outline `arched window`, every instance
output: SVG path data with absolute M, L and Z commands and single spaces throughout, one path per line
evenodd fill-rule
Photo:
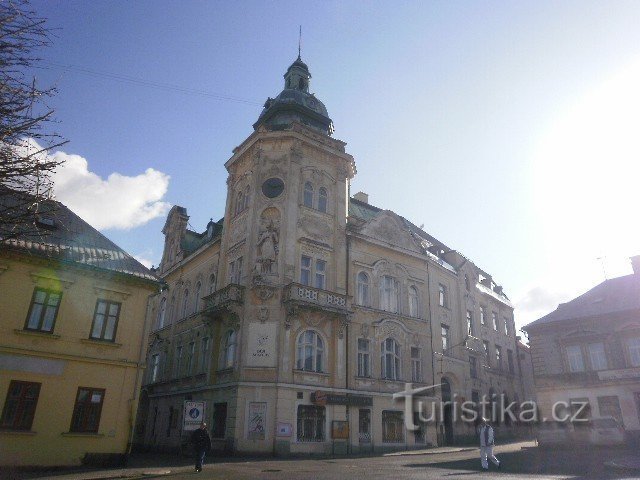
M 196 287 L 194 299 L 194 308 L 193 312 L 198 312 L 199 310 L 202 285 L 200 281 L 196 285 Z
M 323 372 L 324 354 L 324 348 L 321 336 L 316 332 L 312 330 L 307 330 L 298 337 L 297 346 L 297 369 L 302 370 L 316 372 Z
M 176 301 L 175 296 L 172 296 L 171 301 L 169 305 L 169 309 L 167 317 L 168 322 L 172 322 L 174 319 L 176 308 Z
M 470 284 L 468 276 L 465 273 L 464 277 L 465 287 L 468 292 L 470 289 Z
M 323 187 L 321 187 L 318 192 L 318 205 L 317 209 L 322 212 L 326 213 L 327 211 L 327 190 Z
M 409 310 L 409 315 L 412 317 L 418 317 L 418 292 L 415 286 L 411 286 L 408 290 Z
M 313 208 L 313 199 L 314 193 L 312 184 L 310 182 L 306 182 L 304 186 L 304 205 L 308 207 Z
M 381 349 L 382 354 L 381 357 L 381 368 L 382 378 L 392 380 L 399 380 L 401 377 L 401 372 L 400 368 L 401 364 L 400 349 L 399 343 L 390 337 L 382 342 Z
M 364 306 L 369 306 L 369 279 L 368 275 L 364 272 L 359 272 L 357 279 L 357 304 Z
M 157 323 L 157 328 L 160 329 L 164 327 L 166 311 L 166 301 L 167 301 L 166 297 L 165 297 L 161 299 L 159 309 Z
M 383 275 L 380 280 L 380 309 L 394 313 L 398 311 L 397 284 L 395 278 L 387 275 Z
M 216 279 L 215 274 L 211 274 L 209 278 L 209 294 L 211 294 L 215 291 L 216 283 Z
M 189 301 L 189 293 L 188 289 L 185 289 L 183 299 L 182 313 L 181 318 L 185 318 L 189 313 L 188 311 Z
M 245 209 L 249 207 L 250 195 L 250 187 L 248 184 L 245 188 L 244 195 L 244 202 L 243 209 Z
M 224 342 L 224 347 L 223 368 L 233 368 L 235 361 L 235 355 L 237 343 L 237 333 L 233 330 L 229 330 L 226 334 Z
M 244 195 L 242 191 L 239 191 L 237 194 L 236 200 L 235 213 L 236 215 L 243 211 L 244 207 Z

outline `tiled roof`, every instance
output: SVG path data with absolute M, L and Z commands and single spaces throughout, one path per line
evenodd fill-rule
M 610 279 L 603 282 L 585 293 L 566 303 L 560 304 L 556 310 L 525 326 L 524 330 L 545 324 L 606 315 L 621 312 L 640 309 L 640 275 L 632 274 L 626 276 Z
M 217 222 L 209 222 L 208 226 L 212 225 L 212 233 L 209 237 L 208 228 L 202 233 L 195 232 L 187 229 L 183 240 L 182 241 L 181 246 L 185 254 L 185 257 L 191 254 L 213 239 L 222 234 L 224 217 Z
M 64 262 L 79 264 L 101 270 L 106 270 L 153 281 L 160 281 L 152 272 L 61 203 L 51 200 L 47 200 L 38 203 L 38 214 L 33 214 L 33 221 L 21 227 L 17 224 L 12 234 L 0 238 L 0 250 L 10 250 L 19 251 Z M 13 215 L 27 214 L 29 205 L 33 205 L 32 197 L 15 191 L 7 195 L 5 189 L 0 199 L 4 212 L 10 211 Z

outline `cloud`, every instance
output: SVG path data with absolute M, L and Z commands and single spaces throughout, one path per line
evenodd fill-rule
M 59 151 L 51 155 L 57 160 L 63 160 L 64 164 L 58 168 L 53 176 L 55 197 L 97 229 L 115 229 L 128 230 L 145 224 L 154 218 L 165 216 L 171 205 L 161 200 L 167 192 L 170 176 L 149 167 L 143 173 L 136 176 L 128 176 L 115 172 L 110 174 L 106 180 L 89 170 L 88 161 L 80 156 Z
M 143 265 L 147 268 L 151 268 L 154 264 L 154 262 L 150 260 L 149 259 L 139 255 L 133 255 L 133 259 L 134 258 Z

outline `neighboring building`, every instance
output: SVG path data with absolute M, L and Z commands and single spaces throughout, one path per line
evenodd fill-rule
M 583 418 L 614 417 L 623 423 L 628 433 L 634 437 L 640 434 L 640 256 L 632 258 L 634 274 L 607 280 L 580 296 L 564 304 L 560 304 L 556 310 L 524 327 L 529 336 L 534 370 L 538 404 L 541 417 L 552 418 L 552 407 L 558 402 L 566 402 L 570 407 L 566 410 L 559 408 L 557 414 L 579 414 Z M 579 404 L 587 404 L 579 413 Z
M 356 172 L 354 159 L 345 152 L 345 143 L 331 137 L 334 128 L 324 105 L 309 90 L 310 73 L 299 57 L 285 73 L 285 89 L 274 99 L 268 99 L 252 133 L 224 164 L 229 172 L 224 219 L 210 223 L 202 234 L 187 229 L 187 209 L 175 205 L 169 214 L 164 228 L 165 246 L 159 273 L 168 286 L 153 302 L 147 373 L 142 398 L 136 439 L 142 448 L 177 449 L 187 434 L 181 430 L 184 400 L 204 400 L 216 448 L 242 452 L 305 453 L 350 452 L 419 447 L 438 442 L 453 442 L 475 433 L 472 425 L 453 424 L 451 408 L 434 424 L 424 425 L 416 432 L 405 431 L 403 403 L 392 399 L 392 394 L 404 390 L 406 383 L 423 386 L 445 384 L 431 393 L 437 398 L 468 400 L 504 393 L 511 401 L 522 397 L 512 305 L 500 287 L 470 261 L 397 214 L 371 206 L 365 193 L 349 197 L 349 184 Z
M 150 295 L 158 291 L 159 282 L 151 272 L 63 205 L 51 200 L 39 204 L 28 233 L 20 230 L 11 238 L 0 240 L 0 466 L 78 465 L 82 462 L 120 462 L 128 451 L 136 411 L 144 364 L 146 341 L 145 315 Z M 28 198 L 16 192 L 13 196 L 3 196 L 3 201 L 26 205 Z

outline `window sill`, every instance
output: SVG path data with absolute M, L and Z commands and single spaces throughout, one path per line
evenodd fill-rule
M 37 434 L 37 432 L 36 431 L 28 430 L 9 429 L 5 428 L 0 428 L 0 435 L 4 434 L 15 435 L 19 435 L 32 436 Z
M 78 437 L 87 438 L 85 437 L 101 438 L 105 436 L 104 434 L 101 434 L 93 432 L 64 432 L 60 435 L 66 437 Z
M 215 372 L 218 374 L 222 374 L 231 373 L 233 372 L 235 368 L 233 367 L 226 367 L 228 368 L 219 369 Z
M 332 374 L 326 372 L 322 372 L 310 371 L 299 369 L 293 369 L 294 374 L 295 373 L 302 374 L 308 374 L 321 376 L 328 377 Z
M 117 343 L 110 341 L 106 340 L 94 339 L 81 339 L 80 341 L 85 344 L 92 345 L 97 345 L 110 347 L 117 348 L 122 347 L 122 343 Z
M 55 339 L 59 339 L 61 335 L 58 335 L 51 333 L 40 331 L 22 329 L 14 329 L 14 333 L 21 335 L 34 336 L 44 338 Z
M 168 324 L 163 326 L 159 328 L 156 328 L 150 333 L 154 334 L 170 329 L 171 325 L 172 327 L 172 322 Z

